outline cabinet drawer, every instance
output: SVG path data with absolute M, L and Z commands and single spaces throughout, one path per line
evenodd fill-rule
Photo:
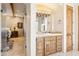
M 57 52 L 62 51 L 62 36 L 57 36 Z

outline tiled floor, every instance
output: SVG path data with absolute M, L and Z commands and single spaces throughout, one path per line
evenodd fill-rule
M 25 56 L 26 55 L 26 51 L 24 47 L 25 40 L 24 37 L 21 37 L 17 38 L 12 38 L 9 40 L 14 40 L 13 48 L 8 51 L 3 53 L 4 56 Z M 68 54 L 65 54 L 62 52 L 55 53 L 48 56 L 72 56 L 73 54 L 73 52 L 71 51 L 69 52 L 66 53 Z M 79 56 L 79 52 L 75 55 L 78 56 Z
M 62 56 L 66 55 L 62 52 L 57 52 L 59 53 L 55 53 L 48 56 Z
M 77 53 L 76 54 L 71 51 L 70 52 L 66 52 L 68 53 L 66 54 L 62 52 L 59 52 L 54 54 L 48 55 L 51 56 L 79 56 L 79 52 Z
M 79 57 L 79 53 L 78 51 L 78 55 Z
M 24 47 L 24 43 L 25 43 L 24 37 L 20 37 L 18 38 L 12 38 L 9 40 L 14 40 L 13 48 L 9 50 L 6 52 L 4 52 L 4 55 L 7 56 L 25 56 L 26 55 L 26 51 Z

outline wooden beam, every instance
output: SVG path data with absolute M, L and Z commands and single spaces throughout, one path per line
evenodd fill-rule
M 13 17 L 15 12 L 13 3 L 10 3 L 11 9 L 12 9 Z

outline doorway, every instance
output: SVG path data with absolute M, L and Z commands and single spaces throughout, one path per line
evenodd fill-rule
M 26 54 L 26 48 L 25 50 L 26 41 L 24 27 L 24 17 L 26 12 L 25 9 L 26 11 L 25 7 L 26 8 L 25 4 L 21 3 L 2 3 L 2 12 L 1 27 L 1 55 L 4 56 L 25 56 Z
M 73 50 L 73 39 L 72 38 L 73 34 L 72 30 L 73 32 L 73 22 L 72 24 L 73 18 L 73 7 L 67 5 L 67 51 L 69 51 Z

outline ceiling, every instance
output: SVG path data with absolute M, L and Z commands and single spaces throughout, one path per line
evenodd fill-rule
M 41 12 L 45 12 L 45 11 L 49 13 L 57 11 L 61 9 L 63 9 L 64 5 L 62 2 L 61 4 L 59 3 L 56 4 L 56 3 L 51 4 L 53 3 L 43 3 L 41 4 L 36 4 L 37 10 L 37 11 Z
M 26 13 L 26 5 L 23 3 L 2 3 L 2 6 L 3 14 L 5 14 L 13 16 L 18 16 L 23 17 Z M 43 12 L 51 13 L 52 11 L 55 12 L 53 11 L 58 11 L 58 10 L 63 8 L 64 5 L 61 3 L 56 3 L 58 4 L 54 3 L 53 4 L 51 3 L 43 3 L 41 4 L 36 4 L 36 7 L 38 11 Z
M 26 9 L 24 8 L 26 8 L 25 4 L 21 3 L 3 3 L 2 6 L 3 14 L 5 14 L 13 16 L 18 16 L 23 17 L 25 15 L 26 11 Z
M 64 5 L 63 3 L 42 3 L 44 4 L 40 4 L 38 5 L 42 5 L 50 9 L 54 10 L 61 7 L 61 6 L 65 6 Z

